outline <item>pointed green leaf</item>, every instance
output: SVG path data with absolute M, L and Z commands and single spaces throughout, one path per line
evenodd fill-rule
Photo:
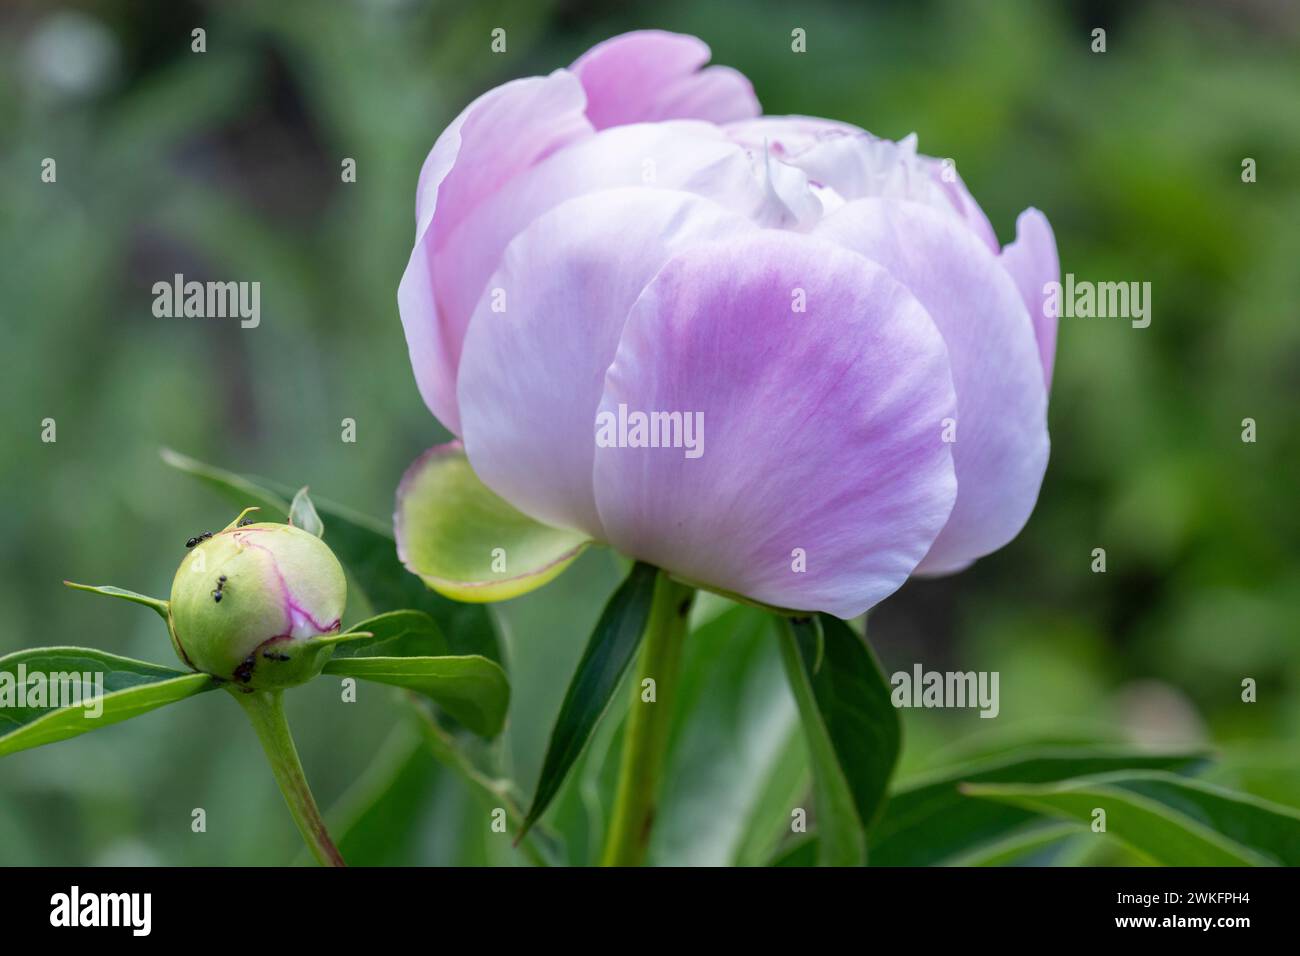
M 523 826 L 525 832 L 538 820 L 552 800 L 608 707 L 621 678 L 640 645 L 651 609 L 658 572 L 654 567 L 638 562 L 607 603 L 595 627 L 568 687 L 549 741 L 538 785 Z
M 436 791 L 439 769 L 416 730 L 404 722 L 396 727 L 371 764 L 353 783 L 326 815 L 330 830 L 341 853 L 352 867 L 395 865 L 412 866 L 421 863 L 420 830 L 428 824 L 428 816 L 436 812 Z M 298 862 L 305 864 L 312 858 L 305 849 Z
M 816 834 L 808 834 L 790 842 L 774 855 L 767 865 L 773 867 L 811 867 L 821 865 L 822 852 L 819 846 L 820 842 Z
M 451 652 L 446 639 L 432 617 L 422 611 L 400 610 L 384 613 L 359 622 L 347 631 L 337 636 L 337 644 L 334 655 L 336 659 L 362 656 L 371 657 L 447 657 Z
M 860 865 L 865 859 L 866 833 L 882 810 L 886 788 L 898 756 L 900 735 L 899 718 L 890 698 L 889 685 L 867 643 L 839 619 L 824 614 L 814 618 L 793 618 L 783 633 L 782 643 L 790 684 L 799 708 L 812 760 L 818 827 L 822 836 L 818 843 L 819 861 L 825 865 Z
M 308 488 L 304 485 L 295 495 L 290 505 L 289 518 L 289 523 L 293 526 L 319 537 L 324 537 L 324 526 L 308 493 Z
M 484 485 L 473 471 L 459 443 L 451 443 L 430 449 L 410 466 L 399 485 L 394 523 L 399 555 L 405 565 L 435 591 L 459 601 L 484 602 L 505 600 L 530 592 L 557 577 L 590 542 L 584 535 L 543 525 L 524 515 Z
M 944 863 L 1008 836 L 1035 818 L 1035 813 L 1022 807 L 976 799 L 959 792 L 961 783 L 1045 783 L 1084 775 L 1129 769 L 1179 770 L 1191 768 L 1204 760 L 1204 753 L 1161 754 L 1094 747 L 1055 747 L 1022 750 L 937 771 L 892 792 L 884 813 L 870 834 L 870 864 L 884 866 L 924 866 Z
M 164 447 L 160 453 L 164 462 L 172 467 L 189 474 L 223 494 L 240 507 L 246 507 L 252 503 L 273 514 L 287 519 L 291 501 L 262 483 L 203 463 Z
M 368 657 L 336 658 L 325 665 L 323 673 L 341 676 L 349 676 L 410 689 L 428 696 L 471 731 L 485 737 L 495 736 L 503 728 L 509 700 L 509 683 L 499 665 L 479 655 L 432 657 Z
M 495 625 L 485 607 L 455 602 L 429 589 L 399 562 L 391 527 L 319 496 L 313 499 L 314 506 L 328 524 L 327 542 L 376 611 L 415 609 L 426 611 L 435 619 L 455 654 L 479 654 L 499 662 L 502 658 Z M 277 483 L 235 474 L 164 448 L 161 457 L 169 465 L 216 489 L 239 507 L 257 504 L 273 516 L 288 519 L 292 489 Z
M 156 612 L 166 621 L 168 617 L 168 604 L 166 600 L 154 598 L 131 591 L 113 586 L 93 586 L 65 580 L 63 583 L 70 588 L 122 599 L 152 608 Z
M 1158 864 L 1177 866 L 1217 866 L 1300 865 L 1300 811 L 1195 780 L 1157 772 L 1118 772 L 1037 785 L 1023 784 L 968 783 L 961 786 L 965 795 L 1008 804 L 1090 826 L 1098 809 L 1105 810 L 1105 832 Z
M 1041 859 L 1041 854 L 1069 839 L 1078 837 L 1081 831 L 1071 824 L 1034 822 L 1012 832 L 1005 837 L 980 846 L 968 853 L 959 855 L 945 861 L 945 865 L 960 867 L 990 867 L 1023 864 Z
M 73 737 L 127 719 L 218 686 L 218 682 L 206 675 L 181 671 L 86 648 L 70 647 L 49 647 L 20 651 L 0 658 L 0 756 Z M 36 696 L 38 687 L 44 687 L 41 697 Z

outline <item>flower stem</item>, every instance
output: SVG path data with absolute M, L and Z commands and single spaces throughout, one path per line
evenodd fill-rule
M 674 699 L 694 589 L 674 581 L 661 571 L 657 577 L 626 728 L 618 783 L 613 812 L 601 862 L 605 866 L 640 866 L 645 857 L 656 810 L 659 778 L 667 750 Z M 654 679 L 655 700 L 642 700 L 643 680 Z
M 342 867 L 346 864 L 330 837 L 305 777 L 283 710 L 282 691 L 257 691 L 249 693 L 231 688 L 232 694 L 245 710 L 261 742 L 276 780 L 297 826 L 317 862 L 323 865 Z

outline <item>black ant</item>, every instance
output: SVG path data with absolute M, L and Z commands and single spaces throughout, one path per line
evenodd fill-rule
M 191 549 L 199 543 L 214 536 L 211 531 L 205 531 L 199 535 L 186 540 L 186 549 Z
M 245 518 L 238 523 L 237 527 L 244 527 L 250 525 L 254 523 L 254 519 L 250 518 Z
M 224 586 L 227 580 L 227 576 L 223 574 L 219 576 L 216 589 L 211 592 L 215 603 L 219 603 L 222 599 Z

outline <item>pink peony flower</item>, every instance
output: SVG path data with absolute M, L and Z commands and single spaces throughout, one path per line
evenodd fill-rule
M 1001 249 L 990 223 L 951 166 L 918 153 L 914 136 L 894 143 L 840 122 L 804 117 L 764 117 L 746 78 L 708 61 L 709 47 L 694 37 L 645 30 L 613 38 L 588 51 L 569 69 L 507 83 L 476 99 L 439 137 L 420 172 L 415 245 L 397 295 L 415 376 L 428 408 L 461 439 L 476 476 L 514 507 L 541 523 L 576 531 L 693 583 L 783 608 L 856 616 L 894 591 L 913 573 L 954 572 L 1012 540 L 1032 512 L 1049 455 L 1046 410 L 1055 344 L 1055 319 L 1043 314 L 1043 287 L 1060 272 L 1047 218 L 1031 207 L 1019 216 L 1016 241 Z M 681 431 L 698 424 L 698 447 L 683 447 Z

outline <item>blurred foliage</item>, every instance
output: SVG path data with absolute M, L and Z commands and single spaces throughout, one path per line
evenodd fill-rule
M 163 444 L 239 471 L 268 475 L 385 518 L 403 467 L 443 434 L 422 405 L 410 373 L 394 295 L 410 249 L 416 172 L 438 132 L 474 95 L 506 79 L 553 70 L 605 36 L 648 25 L 698 34 L 753 81 L 767 112 L 833 116 L 894 138 L 915 130 L 926 153 L 952 157 L 1006 242 L 1024 205 L 1041 207 L 1055 226 L 1064 268 L 1081 279 L 1151 281 L 1154 321 L 1141 331 L 1121 320 L 1063 319 L 1051 411 L 1054 452 L 1036 513 L 1016 542 L 955 578 L 912 582 L 871 616 L 870 630 L 887 672 L 908 667 L 1000 670 L 1002 714 L 904 712 L 904 775 L 1032 737 L 1213 744 L 1217 780 L 1300 805 L 1299 509 L 1300 399 L 1300 165 L 1300 14 L 1288 3 L 821 3 L 799 8 L 737 0 L 612 3 L 478 2 L 26 2 L 0 10 L 0 317 L 4 332 L 0 538 L 3 560 L 0 651 L 65 642 L 171 663 L 166 636 L 151 614 L 64 591 L 65 576 L 165 595 L 187 536 L 230 520 L 226 505 L 158 462 Z M 95 735 L 7 758 L 0 768 L 0 864 L 281 863 L 299 858 L 299 843 L 253 737 L 224 696 L 213 694 Z M 777 839 L 734 824 L 767 801 L 781 812 L 807 785 L 790 701 L 774 688 L 775 647 L 747 632 L 732 642 L 712 636 L 693 647 L 680 708 L 701 710 L 675 741 L 665 819 L 651 852 L 657 862 L 762 862 Z M 290 695 L 289 715 L 320 802 L 348 828 L 347 853 L 367 862 L 516 862 L 461 781 L 419 758 L 419 735 L 393 693 L 370 687 L 345 709 L 329 680 Z M 597 550 L 543 591 L 500 606 L 515 696 L 502 758 L 524 791 L 532 787 L 568 677 L 621 567 Z M 262 282 L 262 325 L 153 317 L 151 285 L 176 274 Z M 598 834 L 618 745 L 615 713 L 552 813 L 575 860 Z M 761 791 L 729 788 L 728 779 L 759 766 L 775 769 Z M 489 53 L 489 32 L 507 28 L 508 54 Z M 789 53 L 792 27 L 808 31 L 808 54 Z M 1108 29 L 1108 52 L 1089 52 L 1092 27 Z M 58 184 L 40 183 L 42 158 L 57 159 Z M 1243 677 L 1259 682 L 1259 703 L 1240 702 Z M 208 834 L 189 831 L 194 807 L 207 809 Z M 1258 183 L 1241 183 L 1242 158 L 1258 161 Z M 207 53 L 189 51 L 193 27 L 207 29 Z M 357 183 L 339 182 L 343 157 L 357 160 Z M 1258 443 L 1240 441 L 1242 418 L 1258 421 Z M 1088 570 L 1095 547 L 1107 549 L 1106 574 Z M 42 419 L 57 420 L 57 443 L 40 442 Z M 340 441 L 342 418 L 357 420 L 356 444 Z M 1114 849 L 1069 858 L 1125 863 Z

